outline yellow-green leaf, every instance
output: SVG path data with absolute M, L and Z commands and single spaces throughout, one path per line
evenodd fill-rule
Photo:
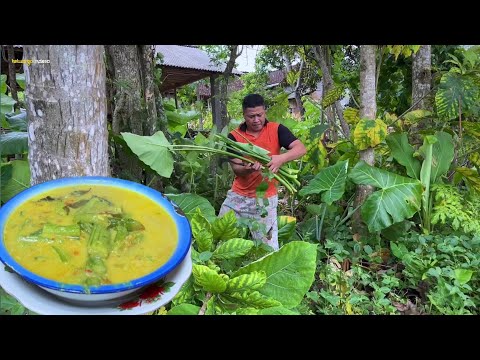
M 387 126 L 382 120 L 378 119 L 375 120 L 363 118 L 359 122 L 355 128 L 353 138 L 355 146 L 360 150 L 364 150 L 370 147 L 374 147 L 382 142 L 385 138 L 387 134 Z
M 468 185 L 472 188 L 478 192 L 480 192 L 480 177 L 477 171 L 464 167 L 458 167 L 457 166 L 456 171 L 461 174 Z
M 233 238 L 238 235 L 237 220 L 233 210 L 230 210 L 221 217 L 216 219 L 213 223 L 212 227 L 212 231 L 214 240 L 227 240 Z
M 221 293 L 225 291 L 226 287 L 226 281 L 215 271 L 206 266 L 202 265 L 195 264 L 193 266 L 192 273 L 195 279 L 195 283 L 200 286 L 205 290 L 209 292 L 216 293 Z
M 241 292 L 249 290 L 256 290 L 260 288 L 265 285 L 267 277 L 265 271 L 253 271 L 253 272 L 235 277 L 231 279 L 227 282 L 227 287 L 226 291 L 231 292 Z
M 249 292 L 238 292 L 230 294 L 231 297 L 237 300 L 237 302 L 243 305 L 256 307 L 257 308 L 266 308 L 276 306 L 281 306 L 282 304 L 278 301 L 260 294 L 258 291 L 253 291 Z
M 352 125 L 356 125 L 360 120 L 359 114 L 359 110 L 354 108 L 348 107 L 344 109 L 344 113 L 343 114 L 344 118 L 348 124 Z
M 234 238 L 225 242 L 216 248 L 213 254 L 213 259 L 223 259 L 221 260 L 236 258 L 244 255 L 249 252 L 254 245 L 254 241 L 238 238 Z

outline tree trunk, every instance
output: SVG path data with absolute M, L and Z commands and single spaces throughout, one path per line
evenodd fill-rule
M 320 65 L 322 71 L 323 89 L 322 98 L 333 88 L 334 84 L 333 79 L 331 75 L 331 62 L 329 59 L 330 56 L 328 46 L 315 45 L 313 48 L 315 57 Z M 343 110 L 339 99 L 334 104 L 337 115 L 339 118 L 341 128 L 345 138 L 349 139 L 350 135 L 350 128 L 348 124 L 345 120 L 343 116 Z M 334 114 L 330 106 L 326 110 L 327 117 L 334 125 L 335 123 Z
M 417 52 L 413 54 L 412 73 L 412 110 L 420 109 L 432 111 L 433 107 L 432 102 L 432 97 L 430 93 L 431 87 L 431 45 L 422 45 Z M 409 132 L 410 134 L 410 139 L 412 144 L 421 144 L 423 141 L 421 137 L 418 133 L 418 131 L 428 128 L 430 125 L 428 118 L 424 118 L 412 125 Z
M 376 119 L 376 80 L 375 70 L 376 66 L 376 45 L 361 45 L 360 50 L 360 118 Z M 368 185 L 357 185 L 356 194 L 354 204 L 355 208 L 363 204 L 366 199 L 373 191 L 373 187 Z M 368 164 L 374 166 L 374 148 L 359 151 L 360 160 L 364 160 Z M 361 223 L 360 210 L 358 210 L 353 217 L 353 227 L 354 233 L 363 232 L 363 228 Z
M 155 91 L 153 87 L 153 69 L 151 49 L 147 46 L 139 45 L 109 45 L 105 47 L 108 58 L 109 75 L 111 76 L 112 92 L 114 101 L 112 105 L 112 133 L 118 135 L 122 132 L 129 132 L 139 135 L 152 135 L 152 131 L 156 128 L 157 114 L 155 96 Z M 136 157 L 129 154 L 120 144 L 116 143 L 113 165 L 113 173 L 122 178 L 142 183 L 146 182 L 143 167 Z
M 15 65 L 12 61 L 15 57 L 14 53 L 14 49 L 13 45 L 7 45 L 7 49 L 8 69 L 8 74 L 9 82 L 8 80 L 10 91 L 11 97 L 16 101 L 18 102 L 17 88 L 16 79 L 16 74 Z M 18 108 L 18 103 L 17 103 L 15 107 L 16 108 Z
M 230 54 L 229 59 L 227 63 L 220 82 L 220 117 L 216 118 L 217 122 L 215 124 L 219 132 L 229 123 L 227 107 L 228 95 L 228 83 L 233 71 L 235 64 L 236 59 L 241 55 L 242 51 L 241 49 L 237 54 L 238 45 L 229 45 Z
M 429 95 L 431 88 L 431 45 L 422 45 L 418 51 L 413 55 L 412 74 L 412 103 L 415 104 L 412 110 L 421 109 L 432 111 L 432 103 Z
M 29 59 L 50 60 L 50 63 L 25 65 L 26 83 L 25 97 L 28 120 L 28 155 L 32 185 L 59 178 L 75 176 L 110 176 L 107 147 L 107 119 L 104 53 L 103 45 L 53 45 L 49 46 L 37 45 L 25 45 L 24 50 L 24 58 Z

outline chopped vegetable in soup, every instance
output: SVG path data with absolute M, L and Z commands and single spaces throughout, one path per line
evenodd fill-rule
M 64 283 L 87 285 L 96 285 L 122 283 L 147 275 L 165 263 L 172 255 L 177 244 L 178 235 L 175 223 L 169 214 L 157 204 L 141 194 L 121 188 L 101 185 L 65 187 L 49 191 L 30 200 L 19 206 L 9 219 L 5 227 L 4 238 L 6 248 L 14 259 L 27 269 L 41 276 Z

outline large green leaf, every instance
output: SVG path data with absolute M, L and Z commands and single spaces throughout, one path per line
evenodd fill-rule
M 24 91 L 25 89 L 25 73 L 21 73 L 23 74 L 16 74 L 16 81 L 20 86 Z
M 10 126 L 11 131 L 12 130 L 21 131 L 27 131 L 27 115 L 26 111 L 23 111 L 17 114 L 12 113 L 8 114 L 5 114 L 6 119 Z
M 227 287 L 226 291 L 231 292 L 241 292 L 251 290 L 257 290 L 265 285 L 267 278 L 265 272 L 254 272 L 256 271 L 250 273 L 241 275 L 233 278 L 229 279 L 227 283 Z
M 278 240 L 281 244 L 289 240 L 294 233 L 295 231 L 296 222 L 296 218 L 295 217 L 287 216 L 278 216 L 277 218 L 278 230 Z
M 391 150 L 392 155 L 399 164 L 405 166 L 408 175 L 413 178 L 419 179 L 421 164 L 419 160 L 413 156 L 414 152 L 414 148 L 408 143 L 408 138 L 406 133 L 393 133 L 387 136 L 386 141 Z
M 258 291 L 262 294 L 278 301 L 287 308 L 291 308 L 297 306 L 301 301 L 313 282 L 316 267 L 317 245 L 298 241 L 293 241 L 281 247 L 278 251 L 276 251 L 244 267 L 239 269 L 232 275 L 233 277 L 257 271 L 264 271 L 267 276 L 267 283 Z
M 28 134 L 25 132 L 10 132 L 5 134 L 0 134 L 0 155 L 7 155 L 20 154 L 24 153 L 28 151 Z
M 216 219 L 215 210 L 207 199 L 199 195 L 188 193 L 182 194 L 164 194 L 172 201 L 186 214 L 187 218 L 191 221 L 194 215 L 197 208 L 201 211 L 202 215 L 210 222 L 212 222 Z
M 227 240 L 236 237 L 238 233 L 237 219 L 233 210 L 229 210 L 229 211 L 225 213 L 222 217 L 218 218 L 213 222 L 212 227 L 212 231 L 214 240 Z
M 168 111 L 168 110 L 164 112 L 167 118 L 167 120 L 172 124 L 168 124 L 172 126 L 179 125 L 184 125 L 188 123 L 188 122 L 196 119 L 200 117 L 200 113 L 196 111 L 192 111 L 182 112 L 177 110 L 173 111 Z
M 299 195 L 303 196 L 311 194 L 322 193 L 322 201 L 331 204 L 335 201 L 339 200 L 343 195 L 345 190 L 345 184 L 347 176 L 348 160 L 343 161 L 338 161 L 335 165 L 322 169 L 305 187 L 300 190 Z
M 200 310 L 200 306 L 198 306 L 190 304 L 186 304 L 184 303 L 171 308 L 167 313 L 167 315 L 198 315 L 198 314 Z
M 213 243 L 213 236 L 211 230 L 211 225 L 206 218 L 202 216 L 199 208 L 197 208 L 193 217 L 190 223 L 191 225 L 193 235 L 199 251 L 202 252 L 211 250 Z
M 471 169 L 464 167 L 457 167 L 456 170 L 459 174 L 460 173 L 467 184 L 476 191 L 480 192 L 480 177 L 478 172 L 472 169 Z
M 3 74 L 1 74 L 0 77 L 0 93 L 4 95 L 7 89 L 6 78 L 7 80 L 7 75 Z
M 222 260 L 231 259 L 235 258 L 240 257 L 248 253 L 254 245 L 253 241 L 239 238 L 235 238 L 226 241 L 215 249 L 213 253 L 213 258 Z
M 221 293 L 225 291 L 226 287 L 226 281 L 214 270 L 206 266 L 202 265 L 194 264 L 192 271 L 196 284 L 204 288 L 204 290 L 215 293 Z
M 11 162 L 11 176 L 9 180 L 0 184 L 0 200 L 4 203 L 17 194 L 22 191 L 30 187 L 30 171 L 28 161 L 24 160 L 15 160 Z M 7 167 L 3 166 L 1 167 L 2 173 L 2 181 L 3 179 L 3 171 L 9 171 Z
M 173 158 L 169 148 L 171 145 L 160 130 L 151 136 L 140 136 L 135 134 L 124 132 L 121 133 L 122 137 L 130 148 L 139 158 L 143 162 L 148 165 L 161 176 L 169 178 L 173 171 Z
M 228 295 L 236 300 L 236 302 L 244 306 L 252 306 L 258 308 L 265 308 L 274 307 L 282 305 L 279 301 L 261 294 L 259 291 L 245 291 L 243 292 L 235 292 Z
M 13 107 L 16 102 L 12 97 L 6 95 L 2 92 L 1 94 L 0 92 L 0 120 L 2 124 L 5 120 L 5 114 L 13 112 L 14 108 Z
M 475 105 L 479 98 L 479 88 L 472 79 L 455 72 L 448 72 L 441 77 L 439 88 L 435 97 L 437 112 L 440 117 L 448 120 L 456 118 L 459 116 L 460 104 L 463 112 L 475 106 Z
M 393 224 L 404 220 L 414 215 L 421 208 L 422 186 L 419 181 L 388 172 L 368 165 L 364 161 L 360 161 L 353 169 L 349 176 L 357 184 L 370 185 L 381 189 L 371 194 L 362 206 L 361 211 L 362 217 L 368 226 L 369 232 L 379 231 Z
M 280 306 L 275 306 L 277 307 L 271 307 L 259 310 L 258 315 L 300 315 L 300 313 L 296 311 L 293 311 L 284 307 Z
M 436 132 L 435 135 L 438 141 L 433 144 L 432 157 L 431 182 L 432 183 L 438 182 L 441 176 L 443 176 L 449 169 L 454 157 L 454 144 L 453 139 L 451 135 L 445 132 Z

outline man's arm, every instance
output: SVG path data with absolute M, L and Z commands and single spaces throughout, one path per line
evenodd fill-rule
M 239 159 L 234 158 L 229 160 L 231 166 L 236 176 L 243 177 L 248 175 L 256 171 L 260 170 L 261 166 L 260 162 L 256 162 L 253 164 L 249 163 L 244 165 L 242 161 Z
M 301 157 L 306 154 L 306 149 L 302 142 L 297 139 L 291 143 L 288 147 L 288 151 L 282 154 L 278 155 L 272 155 L 271 157 L 272 159 L 267 165 L 272 172 L 274 173 L 278 172 L 279 168 L 285 163 L 289 161 L 295 160 Z

